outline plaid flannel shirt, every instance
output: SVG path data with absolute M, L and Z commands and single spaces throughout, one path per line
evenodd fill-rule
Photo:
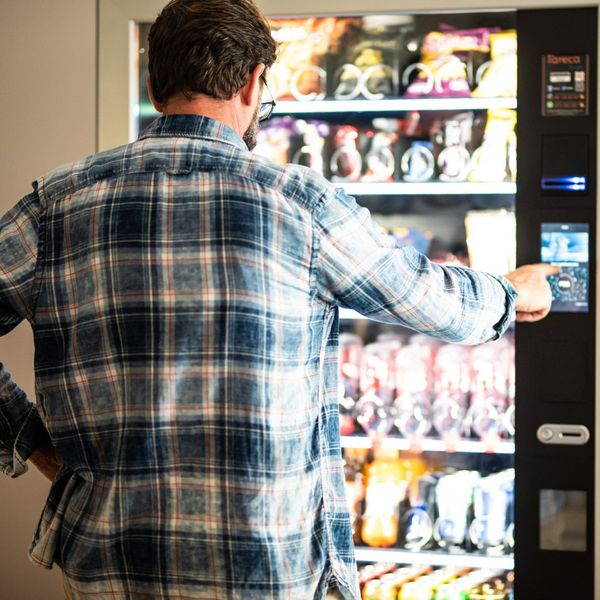
M 32 450 L 49 437 L 65 463 L 53 483 L 30 550 L 31 560 L 45 567 L 60 564 L 73 598 L 322 599 L 329 584 L 335 583 L 346 598 L 359 599 L 339 440 L 337 390 L 338 306 L 349 307 L 374 319 L 403 325 L 448 341 L 480 343 L 500 336 L 513 316 L 515 292 L 506 280 L 460 268 L 437 266 L 410 248 L 397 248 L 372 222 L 368 211 L 315 173 L 298 166 L 273 164 L 248 152 L 241 138 L 225 125 L 204 117 L 182 115 L 158 118 L 136 142 L 65 166 L 34 182 L 34 189 L 0 221 L 0 334 L 27 318 L 34 331 L 37 406 L 30 403 L 3 367 L 0 373 L 0 466 L 8 475 L 20 475 Z

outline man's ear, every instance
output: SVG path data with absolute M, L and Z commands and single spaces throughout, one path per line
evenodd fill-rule
M 244 86 L 240 90 L 240 99 L 244 105 L 254 108 L 257 103 L 257 95 L 259 99 L 262 92 L 262 86 L 260 80 L 261 75 L 265 72 L 265 64 L 259 63 L 250 74 Z
M 148 93 L 148 95 L 154 107 L 157 112 L 162 113 L 162 105 L 157 102 L 153 92 L 151 81 L 151 77 L 149 74 L 146 79 L 146 85 Z

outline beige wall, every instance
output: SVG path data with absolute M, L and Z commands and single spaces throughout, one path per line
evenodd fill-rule
M 30 184 L 33 179 L 55 166 L 93 152 L 95 148 L 95 86 L 96 0 L 0 0 L 0 210 L 2 214 L 31 189 Z M 27 551 L 48 490 L 48 483 L 31 469 L 26 475 L 15 481 L 0 475 L 0 600 L 51 600 L 63 598 L 59 570 L 49 572 L 32 565 L 27 558 Z M 33 395 L 33 352 L 29 325 L 23 324 L 0 341 L 0 358 L 27 393 Z

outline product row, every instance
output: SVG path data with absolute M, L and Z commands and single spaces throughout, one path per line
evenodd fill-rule
M 345 449 L 344 454 L 347 499 L 352 520 L 355 543 L 379 548 L 396 547 L 416 552 L 422 550 L 441 549 L 452 552 L 484 552 L 496 555 L 511 553 L 514 546 L 514 469 L 504 469 L 484 476 L 475 470 L 455 469 L 414 455 L 402 456 L 396 451 L 379 448 L 369 455 L 364 449 Z
M 500 439 L 512 438 L 515 432 L 514 409 L 515 380 L 514 339 L 509 334 L 495 343 L 471 347 L 441 343 L 422 335 L 413 335 L 407 339 L 400 334 L 390 333 L 381 334 L 376 342 L 365 345 L 357 334 L 343 333 L 340 337 L 340 427 L 342 436 L 361 431 L 378 443 L 395 429 L 415 447 L 426 437 L 440 437 L 450 449 L 462 438 L 479 438 L 491 451 Z
M 274 119 L 261 127 L 257 140 L 256 153 L 282 164 L 290 162 L 307 166 L 335 182 L 389 182 L 393 181 L 418 182 L 474 182 L 495 183 L 516 180 L 516 111 L 509 109 L 491 109 L 484 113 L 466 112 L 444 116 L 415 112 L 411 112 L 403 119 L 378 117 L 363 125 L 320 120 L 308 120 L 285 117 Z
M 358 569 L 363 600 L 514 600 L 514 572 L 506 572 L 494 569 L 473 569 L 461 567 L 447 567 L 435 569 L 428 566 L 401 566 L 384 563 L 378 563 Z
M 308 101 L 325 99 L 348 100 L 360 98 L 375 100 L 392 97 L 515 97 L 517 82 L 517 39 L 515 30 L 502 30 L 498 26 L 458 30 L 447 26 L 442 30 L 419 33 L 411 15 L 338 18 L 278 19 L 271 21 L 273 35 L 279 44 L 278 60 L 268 74 L 275 98 Z

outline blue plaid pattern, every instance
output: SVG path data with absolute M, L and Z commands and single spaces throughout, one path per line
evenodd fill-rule
M 6 333 L 25 317 L 34 329 L 37 408 L 27 400 L 3 367 L 0 371 L 0 464 L 7 475 L 21 475 L 30 452 L 49 436 L 65 464 L 54 481 L 30 551 L 31 560 L 45 567 L 60 564 L 72 598 L 322 599 L 331 583 L 348 599 L 359 599 L 339 442 L 337 392 L 338 306 L 346 306 L 378 320 L 400 323 L 446 340 L 478 343 L 501 336 L 513 315 L 515 292 L 506 280 L 463 269 L 439 267 L 409 248 L 396 248 L 355 201 L 306 168 L 275 165 L 248 152 L 239 136 L 224 125 L 204 117 L 182 115 L 159 118 L 136 142 L 58 169 L 34 183 L 34 190 L 0 221 L 0 333 Z

